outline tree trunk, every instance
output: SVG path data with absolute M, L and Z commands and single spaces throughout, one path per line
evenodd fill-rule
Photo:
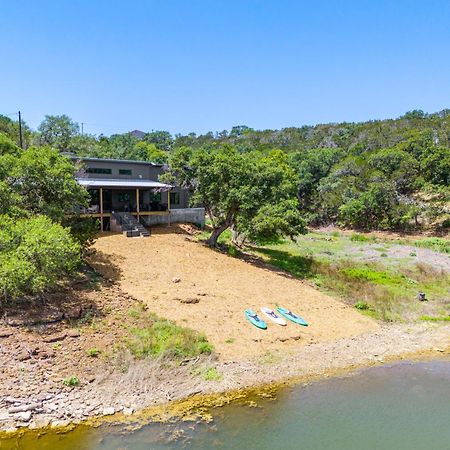
M 219 237 L 228 227 L 227 225 L 221 225 L 220 227 L 214 228 L 208 240 L 208 245 L 211 247 L 216 247 L 217 245 L 217 241 Z

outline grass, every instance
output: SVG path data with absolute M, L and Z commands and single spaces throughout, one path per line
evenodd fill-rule
M 434 237 L 432 238 L 427 238 L 419 240 L 415 240 L 413 243 L 414 246 L 418 247 L 427 248 L 439 252 L 443 253 L 450 254 L 450 240 Z
M 79 378 L 76 376 L 72 376 L 64 379 L 62 382 L 65 386 L 78 386 L 80 382 Z
M 208 381 L 219 381 L 223 379 L 223 375 L 214 367 L 209 367 L 211 368 L 197 368 L 192 371 L 192 374 L 196 376 L 200 376 L 203 380 Z
M 363 314 L 386 321 L 418 320 L 423 307 L 417 300 L 417 294 L 420 290 L 426 293 L 436 307 L 444 305 L 444 309 L 448 308 L 448 300 L 450 296 L 450 276 L 434 269 L 429 265 L 417 263 L 409 258 L 389 258 L 386 253 L 382 253 L 376 262 L 360 260 L 356 250 L 373 249 L 374 239 L 358 234 L 337 237 L 326 234 L 312 233 L 298 238 L 296 242 L 284 241 L 280 244 L 261 247 L 254 247 L 250 249 L 270 264 L 283 270 L 299 278 L 309 280 L 322 290 L 332 295 L 336 295 L 353 305 Z M 381 251 L 381 247 L 374 249 Z
M 161 357 L 178 360 L 195 357 L 204 354 L 210 354 L 213 350 L 212 345 L 207 341 L 205 336 L 198 333 L 194 330 L 176 325 L 174 322 L 164 319 L 159 318 L 155 315 L 150 313 L 141 313 L 139 326 L 133 326 L 128 329 L 128 335 L 124 342 L 125 346 L 134 357 L 138 359 L 148 358 L 146 357 L 157 358 Z
M 437 322 L 443 321 L 446 322 L 450 322 L 450 316 L 429 316 L 425 315 L 420 317 L 420 320 L 426 321 Z
M 97 357 L 101 352 L 102 351 L 97 348 L 93 347 L 94 348 L 89 348 L 86 352 L 87 356 L 92 357 Z

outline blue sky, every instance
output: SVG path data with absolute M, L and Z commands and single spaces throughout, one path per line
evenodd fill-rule
M 85 122 L 85 132 L 109 134 L 137 129 L 146 131 L 162 129 L 177 133 L 218 131 L 242 124 L 261 129 L 340 121 L 355 121 L 399 116 L 408 110 L 417 109 L 433 112 L 450 106 L 450 2 L 436 0 L 420 1 L 392 0 L 354 1 L 170 0 L 126 1 L 101 0 L 79 1 L 21 1 L 2 1 L 0 17 L 0 113 L 9 114 L 20 109 L 27 123 L 35 128 L 46 114 L 67 114 L 79 122 Z

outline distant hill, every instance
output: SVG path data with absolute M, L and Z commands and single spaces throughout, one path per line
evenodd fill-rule
M 128 133 L 132 136 L 140 140 L 144 139 L 146 133 L 142 131 L 136 129 Z

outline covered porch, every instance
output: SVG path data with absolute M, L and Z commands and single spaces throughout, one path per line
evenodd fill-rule
M 76 180 L 88 189 L 91 197 L 89 207 L 82 211 L 81 215 L 87 217 L 95 217 L 100 219 L 101 232 L 109 228 L 111 216 L 115 213 L 129 213 L 139 221 L 141 216 L 158 215 L 169 215 L 171 206 L 170 203 L 170 194 L 171 186 L 163 183 L 147 180 L 111 180 L 84 178 Z

